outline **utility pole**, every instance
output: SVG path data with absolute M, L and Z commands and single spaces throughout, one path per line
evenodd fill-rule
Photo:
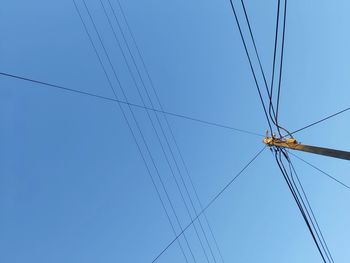
M 294 138 L 282 139 L 284 138 L 279 139 L 274 136 L 276 135 L 272 135 L 272 137 L 267 136 L 263 139 L 263 143 L 270 147 L 277 147 L 284 148 L 301 151 L 307 152 L 315 154 L 327 156 L 341 159 L 350 160 L 350 152 L 333 149 L 326 148 L 307 145 L 305 145 L 298 143 Z

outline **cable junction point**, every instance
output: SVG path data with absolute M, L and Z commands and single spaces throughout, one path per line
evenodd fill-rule
M 350 152 L 333 149 L 321 147 L 306 145 L 297 142 L 297 140 L 293 138 L 276 138 L 275 134 L 273 134 L 270 138 L 267 133 L 265 138 L 263 139 L 263 143 L 267 145 L 269 147 L 284 148 L 312 153 L 315 154 L 327 156 L 341 159 L 350 160 Z

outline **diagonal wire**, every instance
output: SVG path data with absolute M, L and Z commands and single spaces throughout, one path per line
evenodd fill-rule
M 254 160 L 256 160 L 259 155 L 266 149 L 266 145 L 243 167 L 226 185 L 222 188 L 223 189 L 217 193 L 211 200 L 185 228 L 157 255 L 152 262 L 152 263 L 156 262 L 163 253 L 181 236 L 208 208 L 222 195 L 237 178 L 252 164 Z
M 146 93 L 149 101 L 153 109 L 154 107 L 153 103 L 142 76 L 133 54 L 126 38 L 115 11 L 110 1 L 108 0 L 109 5 L 123 39 L 128 51 L 128 52 L 131 57 L 133 64 L 137 71 L 139 78 Z M 161 110 L 163 111 L 163 108 L 157 93 L 143 57 L 130 27 L 123 9 L 119 1 L 117 1 L 128 30 L 132 38 L 133 43 L 137 50 L 138 55 L 142 63 L 142 65 L 146 73 L 152 89 L 156 96 L 156 98 Z M 194 211 L 195 215 L 197 215 L 197 211 L 185 182 L 182 174 L 173 152 L 163 128 L 163 126 L 160 121 L 156 113 L 156 117 L 159 125 L 160 126 L 173 160 L 175 164 L 183 185 L 185 189 L 187 195 L 190 201 L 191 206 Z M 171 127 L 165 114 L 163 114 L 168 128 L 170 131 L 173 140 L 183 163 L 185 165 L 183 157 L 179 148 L 177 142 L 173 133 Z M 198 222 L 205 238 L 207 245 L 214 260 L 214 262 L 217 262 L 210 244 L 206 234 L 203 227 L 201 220 L 199 218 Z M 214 236 L 211 228 L 209 224 L 208 225 L 217 247 L 217 242 Z M 186 171 L 189 178 L 192 183 L 187 167 L 185 166 Z M 218 248 L 221 259 L 222 257 L 221 251 Z M 205 253 L 202 243 L 201 245 Z M 208 262 L 208 258 L 206 255 L 207 260 Z M 206 219 L 208 224 L 207 217 Z
M 288 153 L 290 154 L 296 158 L 312 167 L 325 175 L 336 182 L 340 184 L 348 189 L 350 189 L 350 186 L 349 186 L 342 182 L 337 179 L 329 174 L 322 170 L 316 166 L 312 164 L 304 159 L 296 155 L 291 152 Z
M 174 180 L 181 197 L 182 201 L 191 220 L 192 220 L 192 215 L 186 201 L 182 191 L 179 183 L 176 177 L 173 169 L 159 134 L 151 117 L 150 112 L 146 110 L 147 115 L 153 129 L 156 135 L 158 141 L 160 145 L 167 164 L 170 170 L 172 177 Z M 117 35 L 110 18 L 109 17 L 105 6 L 101 0 L 100 3 L 114 37 L 125 62 L 130 75 L 137 90 L 143 106 L 146 106 L 145 101 L 141 93 L 139 86 L 135 77 L 133 73 L 125 53 L 121 45 L 121 43 Z M 137 71 L 142 84 L 145 90 L 149 100 L 153 109 L 154 107 L 144 83 L 137 65 L 124 36 L 123 33 L 124 41 L 128 48 L 129 54 L 131 57 L 135 67 Z M 177 163 L 174 157 L 173 153 L 162 125 L 157 114 L 155 114 L 158 123 L 161 129 L 162 134 L 164 137 L 172 156 L 177 168 L 178 168 Z M 192 224 L 194 229 L 197 237 L 206 259 L 208 263 L 209 263 L 209 259 L 198 231 L 196 224 Z M 115 15 L 115 17 L 120 31 L 123 32 L 120 26 L 119 21 Z M 180 170 L 178 169 L 180 175 L 183 182 L 183 179 Z M 192 203 L 190 195 L 189 197 Z
M 140 154 L 147 169 L 147 171 L 152 181 L 152 183 L 156 190 L 159 199 L 160 199 L 163 208 L 167 216 L 169 222 L 173 231 L 174 235 L 176 235 L 176 231 L 168 213 L 164 203 L 159 192 L 144 156 L 134 133 L 127 118 L 123 108 L 120 103 L 118 103 L 120 110 L 121 110 L 129 128 L 133 136 L 135 142 L 138 148 Z M 104 72 L 110 86 L 113 92 L 115 97 L 118 98 L 117 94 L 110 79 L 105 67 L 98 52 L 85 23 L 80 12 L 75 0 L 73 0 L 74 5 L 77 12 L 81 20 L 85 30 L 87 34 L 91 44 L 97 56 L 101 66 Z M 160 177 L 159 173 L 152 156 L 139 125 L 129 104 L 129 109 L 131 112 L 140 134 L 148 152 L 151 158 L 153 165 L 157 172 L 158 177 L 160 180 L 169 202 L 169 197 L 165 188 L 163 182 Z M 182 253 L 184 257 L 186 262 L 188 262 L 188 260 L 180 241 L 178 241 L 179 246 Z M 120 84 L 118 77 L 115 75 L 116 78 Z M 172 205 L 171 205 L 173 212 L 175 211 Z M 177 218 L 176 214 L 174 212 L 176 218 Z M 120 86 L 122 89 L 121 85 Z
M 264 137 L 264 135 L 242 129 L 237 128 L 223 124 L 218 123 L 184 115 L 162 110 L 150 108 L 151 107 L 145 107 L 141 105 L 118 99 L 104 96 L 79 90 L 69 88 L 55 84 L 53 84 L 46 82 L 29 78 L 8 73 L 4 72 L 0 72 L 0 75 L 16 79 L 34 83 L 72 93 L 93 97 L 102 100 L 121 103 L 121 104 L 128 105 L 133 107 L 142 109 L 149 110 L 160 113 L 175 117 L 181 118 L 200 123 L 221 128 L 235 131 L 255 136 L 260 137 Z

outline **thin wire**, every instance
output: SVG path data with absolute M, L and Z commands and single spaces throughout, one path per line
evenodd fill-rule
M 242 42 L 244 46 L 245 51 L 249 62 L 250 67 L 256 86 L 259 96 L 260 100 L 262 104 L 265 115 L 266 118 L 271 131 L 272 133 L 272 128 L 267 112 L 262 95 L 260 89 L 255 73 L 250 56 L 247 48 L 243 34 L 241 28 L 237 15 L 234 5 L 232 0 L 230 0 L 231 9 L 234 15 L 236 23 L 238 27 Z
M 152 262 L 153 263 L 158 260 L 161 255 L 188 229 L 211 205 L 216 201 L 241 174 L 251 165 L 253 161 L 257 159 L 257 157 L 266 149 L 266 145 L 243 167 L 227 184 L 226 184 L 224 188 L 215 195 L 211 200 L 200 212 L 175 238 L 156 256 Z
M 153 129 L 156 135 L 158 141 L 160 145 L 164 156 L 171 173 L 181 197 L 182 201 L 184 204 L 191 221 L 192 220 L 192 216 L 186 201 L 183 194 L 180 186 L 170 162 L 159 134 L 148 110 L 146 110 L 147 115 Z M 124 61 L 126 64 L 130 75 L 137 90 L 143 106 L 146 107 L 145 102 L 138 85 L 135 77 L 132 71 L 129 63 L 127 59 L 118 37 L 111 21 L 106 10 L 105 6 L 101 0 L 99 0 L 101 5 L 104 13 L 108 21 L 111 30 L 119 48 L 123 56 Z M 209 263 L 209 259 L 207 253 L 205 249 L 197 228 L 195 224 L 193 224 L 194 229 L 197 237 L 206 259 L 208 263 Z M 164 131 L 157 114 L 155 114 L 157 120 L 170 151 L 172 154 L 172 150 L 169 144 L 168 140 Z M 147 96 L 148 93 L 133 56 L 131 52 L 127 43 L 126 43 L 131 56 L 140 78 L 143 86 L 146 90 Z M 116 18 L 120 31 L 121 28 L 117 19 Z M 148 96 L 151 103 L 151 107 L 154 108 L 152 102 Z M 174 160 L 177 166 L 176 160 L 174 158 L 173 153 L 172 155 Z M 197 260 L 194 258 L 195 262 Z M 125 43 L 126 41 L 124 37 Z M 180 176 L 181 174 L 179 170 Z
M 139 130 L 144 143 L 146 147 L 148 153 L 155 169 L 159 180 L 160 180 L 161 184 L 171 208 L 175 216 L 177 223 L 181 230 L 183 229 L 182 225 L 177 214 L 168 192 L 167 191 L 164 182 L 161 177 L 157 166 L 155 162 L 152 154 L 145 139 L 138 122 L 130 106 L 130 110 L 132 114 L 134 120 Z M 99 40 L 100 43 L 102 47 L 114 74 L 114 75 L 117 80 L 119 84 L 120 89 L 121 89 L 125 99 L 127 102 L 127 97 L 125 92 L 117 75 L 115 69 L 108 53 L 104 45 L 101 37 L 88 7 L 85 0 L 82 0 L 92 23 Z M 197 262 L 196 258 L 191 247 L 187 238 L 184 234 L 184 238 L 191 255 L 194 262 Z
M 54 84 L 50 84 L 50 83 L 32 79 L 4 72 L 0 72 L 0 75 L 17 79 L 38 84 L 57 89 L 63 90 L 71 93 L 75 93 L 88 96 L 107 101 L 116 102 L 126 105 L 142 109 L 149 110 L 171 116 L 189 120 L 207 125 L 212 126 L 218 127 L 235 131 L 256 136 L 260 137 L 264 137 L 264 135 L 249 131 L 218 123 L 204 120 L 193 117 L 188 116 L 167 111 L 142 106 L 138 104 L 132 103 L 118 99 L 114 98 L 107 97 L 100 95 L 69 88 Z
M 350 189 L 350 186 L 349 186 L 342 182 L 337 179 L 324 171 L 314 165 L 302 158 L 296 155 L 289 151 L 289 155 L 290 154 L 295 157 L 301 161 L 305 163 L 322 173 L 331 179 L 340 184 L 348 189 Z
M 154 108 L 153 102 L 147 89 L 138 66 L 136 62 L 135 58 L 127 41 L 125 35 L 118 18 L 114 9 L 110 1 L 108 0 L 109 5 L 115 20 L 121 33 L 123 39 L 133 63 L 133 64 L 136 69 L 139 78 L 146 93 L 152 108 Z M 185 189 L 187 195 L 190 201 L 191 206 L 194 211 L 195 215 L 197 215 L 197 211 L 195 207 L 192 199 L 187 187 L 180 169 L 175 157 L 172 149 L 166 135 L 162 124 L 159 119 L 157 114 L 155 113 L 156 118 L 165 139 L 173 160 L 175 164 L 183 185 Z M 123 16 L 130 34 L 132 37 L 134 44 L 138 50 L 138 54 L 142 61 L 144 69 L 148 72 L 147 68 L 137 44 L 135 38 L 134 38 L 130 27 L 127 21 L 125 14 L 121 5 L 118 0 L 119 7 L 121 11 Z M 211 255 L 216 263 L 216 259 L 214 255 L 210 244 L 207 237 L 200 219 L 198 221 L 200 226 L 211 254 Z M 158 103 L 162 111 L 164 110 L 157 95 L 149 74 L 148 75 L 153 91 L 155 92 Z M 195 228 L 196 233 L 199 240 L 204 253 L 207 260 L 209 262 L 207 255 L 201 240 L 198 235 L 197 229 Z M 112 29 L 119 46 L 120 47 L 119 41 L 116 36 L 116 34 L 110 22 L 110 24 Z M 185 204 L 187 210 L 192 221 L 192 217 L 189 211 L 186 203 L 182 197 L 183 200 Z M 168 124 L 168 126 L 172 134 L 171 128 Z M 176 185 L 178 186 L 177 181 L 175 177 Z M 174 141 L 176 141 L 172 133 Z M 178 188 L 182 196 L 181 190 Z
M 294 134 L 306 129 L 322 122 L 327 120 L 340 114 L 350 110 L 350 107 L 349 107 L 347 108 L 346 108 L 340 111 L 326 117 L 318 121 L 312 123 L 302 128 L 296 130 L 291 133 L 292 134 Z
M 127 118 L 125 114 L 124 110 L 121 105 L 121 103 L 118 104 L 121 110 L 129 128 L 132 133 L 135 142 L 142 157 L 143 161 L 147 168 L 148 173 L 151 178 L 153 185 L 156 189 L 158 197 L 161 201 L 163 209 L 164 209 L 170 224 L 173 231 L 174 235 L 177 235 L 173 224 L 167 211 L 164 203 L 162 200 L 161 196 L 149 169 L 146 161 L 139 144 Z M 107 72 L 95 45 L 88 30 L 84 20 L 83 19 L 75 0 L 73 0 L 74 5 L 79 16 L 81 20 L 85 30 L 96 55 L 104 72 L 115 97 L 118 99 L 117 93 L 116 93 L 114 88 L 111 82 Z M 129 104 L 129 109 L 131 112 L 134 120 L 136 124 L 148 152 L 151 158 L 153 164 L 157 172 L 159 178 L 159 173 L 151 154 L 142 132 L 136 119 Z M 179 240 L 178 242 L 179 246 L 182 253 L 184 257 L 186 262 L 189 262 L 186 255 Z M 160 177 L 163 188 L 169 200 L 169 197 L 165 188 L 163 182 Z M 119 83 L 120 85 L 119 79 L 115 76 Z M 174 213 L 176 218 L 177 218 L 176 213 Z M 186 241 L 185 234 L 184 236 Z M 120 86 L 122 90 L 121 84 Z M 103 43 L 102 44 L 103 47 Z

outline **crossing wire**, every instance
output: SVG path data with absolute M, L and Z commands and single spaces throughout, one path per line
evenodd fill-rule
M 176 231 L 174 226 L 166 209 L 166 207 L 162 199 L 159 191 L 150 171 L 148 167 L 147 161 L 146 161 L 139 144 L 133 131 L 122 107 L 120 103 L 118 104 L 123 114 L 124 118 L 127 122 L 129 129 L 132 133 L 135 142 L 142 157 L 144 163 L 147 168 L 147 172 L 151 178 L 153 186 L 155 187 L 159 200 L 160 199 L 163 208 L 167 216 L 169 222 L 173 231 L 174 235 L 176 235 Z M 177 216 L 171 202 L 170 201 L 169 196 L 164 185 L 164 183 L 161 178 L 157 167 L 155 163 L 153 158 L 138 122 L 129 104 L 129 109 L 136 124 L 139 132 L 155 169 L 164 191 L 170 204 L 178 223 L 182 229 Z M 74 5 L 77 12 L 81 20 L 88 37 L 96 55 L 97 55 L 98 59 L 112 90 L 115 97 L 118 99 L 117 93 L 116 92 L 111 81 L 99 54 L 95 45 L 88 30 L 84 20 L 75 1 L 73 0 Z M 186 262 L 188 262 L 187 257 L 179 240 L 178 242 L 179 246 L 182 253 L 184 257 Z M 115 73 L 115 77 L 117 80 L 121 89 L 123 90 L 120 81 Z M 102 40 L 100 44 L 104 47 Z M 124 96 L 127 102 L 127 99 L 123 91 Z M 186 243 L 191 251 L 187 241 Z M 184 236 L 185 240 L 188 239 Z M 106 52 L 106 57 L 108 54 Z M 112 69 L 114 67 L 111 65 Z
M 114 28 L 105 6 L 101 0 L 99 0 L 104 13 L 108 21 L 109 26 L 112 32 L 120 51 L 121 52 L 129 73 L 136 88 L 142 103 L 142 105 L 146 107 L 146 104 L 141 92 L 139 86 L 135 77 L 132 71 L 129 63 L 120 41 Z M 159 134 L 156 128 L 153 120 L 148 110 L 146 110 L 147 116 L 156 135 L 158 141 L 160 145 L 167 164 L 170 170 L 173 179 L 180 194 L 181 199 L 184 205 L 185 205 L 186 211 L 192 221 L 192 215 L 186 201 L 176 176 L 162 142 Z M 124 36 L 124 42 L 128 48 L 129 54 L 137 71 L 143 87 L 146 92 L 152 108 L 154 108 L 152 101 L 145 86 L 144 82 L 134 58 L 126 41 Z M 162 134 L 166 142 L 177 168 L 183 182 L 182 176 L 175 159 L 167 137 L 164 131 L 163 126 L 160 121 L 158 116 L 155 112 L 155 116 L 159 125 L 161 129 Z M 199 234 L 196 224 L 192 224 L 194 229 L 197 237 L 206 259 L 208 263 L 210 262 L 205 248 Z M 123 32 L 120 26 L 119 22 L 115 16 L 118 26 L 120 31 Z M 187 193 L 193 206 L 191 198 L 187 190 Z M 201 223 L 200 225 L 203 229 Z
M 149 101 L 153 109 L 154 107 L 153 102 L 147 89 L 145 83 L 130 47 L 115 11 L 110 1 L 108 0 L 109 6 L 120 31 L 123 39 L 133 63 L 133 64 L 137 71 L 139 78 L 146 93 Z M 145 71 L 153 91 L 156 96 L 156 99 L 161 110 L 163 111 L 163 108 L 146 65 L 140 50 L 138 46 L 127 19 L 124 11 L 119 1 L 117 1 L 129 33 L 132 39 L 133 43 L 137 50 L 137 53 L 142 63 L 143 68 Z M 171 146 L 170 145 L 161 123 L 156 113 L 156 117 L 159 125 L 160 126 L 168 147 L 179 174 L 187 195 L 190 201 L 191 206 L 194 211 L 195 215 L 197 215 L 196 209 L 190 194 L 185 182 L 181 171 L 175 157 Z M 170 125 L 165 114 L 163 114 L 168 128 L 175 144 L 183 164 L 185 167 L 188 176 L 193 187 L 194 187 L 192 180 L 190 176 L 182 155 Z M 214 260 L 214 262 L 217 262 L 210 244 L 206 234 L 203 227 L 201 220 L 199 218 L 198 222 L 205 238 L 207 245 Z M 213 237 L 222 260 L 223 260 L 220 249 L 218 248 L 216 240 L 214 236 L 211 228 L 206 218 L 209 228 Z M 197 194 L 195 188 L 194 189 L 195 193 Z M 196 195 L 199 202 L 198 196 Z M 203 247 L 201 243 L 202 249 Z
M 255 136 L 260 137 L 264 137 L 264 135 L 242 129 L 240 129 L 227 125 L 201 119 L 171 112 L 147 107 L 141 105 L 118 99 L 104 96 L 79 90 L 74 89 L 65 87 L 60 85 L 50 83 L 25 77 L 4 72 L 0 72 L 0 75 L 20 80 L 42 85 L 48 87 L 49 87 L 68 92 L 93 97 L 102 100 L 106 101 L 115 102 L 136 108 L 148 110 L 160 113 L 179 118 L 186 119 L 191 121 L 200 123 L 205 124 L 209 126 L 212 126 L 230 130 Z
M 266 146 L 264 146 L 239 172 L 220 190 L 198 214 L 178 235 L 156 256 L 152 262 L 152 263 L 156 262 L 173 243 L 196 221 L 213 203 L 229 188 L 232 184 L 257 158 L 266 148 Z

